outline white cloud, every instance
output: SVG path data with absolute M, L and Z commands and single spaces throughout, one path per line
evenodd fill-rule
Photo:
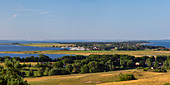
M 11 21 L 17 17 L 18 15 L 19 14 L 14 14 L 10 17 L 9 21 Z
M 13 18 L 17 17 L 17 14 L 13 14 L 12 17 Z
M 10 21 L 13 20 L 16 16 L 17 18 L 18 14 L 21 15 L 28 16 L 26 15 L 32 16 L 39 15 L 48 16 L 52 17 L 50 16 L 54 16 L 55 15 L 51 15 L 48 11 L 44 10 L 39 10 L 41 9 L 37 10 L 39 9 L 29 9 L 22 7 L 21 7 L 17 9 L 13 9 L 12 11 L 15 11 L 17 14 L 11 15 L 13 16 L 9 19 Z

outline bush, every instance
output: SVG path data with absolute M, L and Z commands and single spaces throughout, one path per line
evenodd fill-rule
M 26 65 L 28 66 L 26 67 L 31 67 L 31 63 Z
M 162 85 L 170 85 L 170 83 L 165 83 Z
M 43 72 L 44 72 L 42 68 L 39 68 L 38 71 L 39 75 L 42 76 L 43 76 Z
M 152 72 L 168 72 L 166 70 L 161 68 L 162 69 L 156 69 Z
M 144 68 L 143 71 L 148 71 L 149 70 L 148 66 L 147 68 Z
M 31 69 L 28 74 L 30 76 L 34 76 L 34 71 Z
M 49 66 L 48 68 L 47 66 L 44 72 L 45 75 L 48 75 L 48 73 L 50 70 Z
M 65 75 L 70 73 L 64 68 L 54 68 L 50 70 L 48 74 L 49 76 L 56 75 Z
M 24 63 L 23 65 L 22 63 L 22 67 L 26 67 L 28 66 Z
M 138 67 L 135 69 L 139 70 L 140 69 L 145 69 L 142 67 Z
M 134 80 L 136 79 L 133 74 L 120 74 L 119 77 L 119 81 L 123 81 Z
M 52 68 L 54 69 L 49 70 L 48 75 L 50 76 L 55 75 L 57 69 Z

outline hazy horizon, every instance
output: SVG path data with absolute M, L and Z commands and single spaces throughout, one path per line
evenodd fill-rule
M 159 40 L 170 39 L 169 30 L 170 32 L 170 13 L 169 8 L 170 10 L 169 0 L 126 0 L 128 1 L 122 0 L 52 0 L 48 1 L 36 0 L 28 0 L 30 1 L 24 0 L 4 0 L 6 1 L 1 1 L 0 6 L 0 40 Z

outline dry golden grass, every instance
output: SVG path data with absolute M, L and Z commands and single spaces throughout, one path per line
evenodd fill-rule
M 20 64 L 25 64 L 23 63 L 27 64 L 36 65 L 38 63 L 36 62 L 20 62 Z
M 20 64 L 25 64 L 23 63 L 28 64 L 34 65 L 33 66 L 37 64 L 37 62 L 20 62 Z M 5 66 L 4 62 L 0 62 L 0 66 L 1 65 Z
M 5 66 L 3 62 L 0 62 L 0 66 L 3 65 L 1 66 Z
M 144 78 L 135 80 L 127 81 L 113 82 L 109 83 L 97 84 L 98 85 L 163 85 L 165 83 L 170 83 L 170 73 L 150 73 L 149 71 L 149 74 L 146 73 L 145 75 L 155 75 L 147 78 Z
M 27 78 L 23 79 L 26 80 L 32 85 L 64 85 L 97 85 L 95 84 L 100 85 L 162 85 L 164 83 L 170 82 L 170 73 L 163 73 L 149 72 L 145 72 L 137 70 L 123 70 L 121 71 L 115 71 L 105 72 L 97 73 L 79 74 L 65 75 L 49 76 L 41 77 L 31 78 Z M 137 80 L 126 81 L 116 82 L 118 79 L 118 75 L 121 73 L 129 73 L 134 74 L 137 79 Z M 99 83 L 101 84 L 98 84 Z
M 170 55 L 170 51 L 154 51 L 150 50 L 138 51 L 68 51 L 54 50 L 50 50 L 46 51 L 12 51 L 0 52 L 1 53 L 13 53 L 28 54 L 68 54 L 79 55 L 83 55 L 98 54 L 100 55 L 105 54 L 123 54 L 132 55 L 138 57 L 140 57 L 146 55 L 150 56 L 154 55 L 152 56 L 161 55 Z

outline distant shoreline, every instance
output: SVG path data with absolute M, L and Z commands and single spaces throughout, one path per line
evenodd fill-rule
M 148 43 L 141 43 L 140 45 L 152 44 L 155 44 L 150 42 Z

